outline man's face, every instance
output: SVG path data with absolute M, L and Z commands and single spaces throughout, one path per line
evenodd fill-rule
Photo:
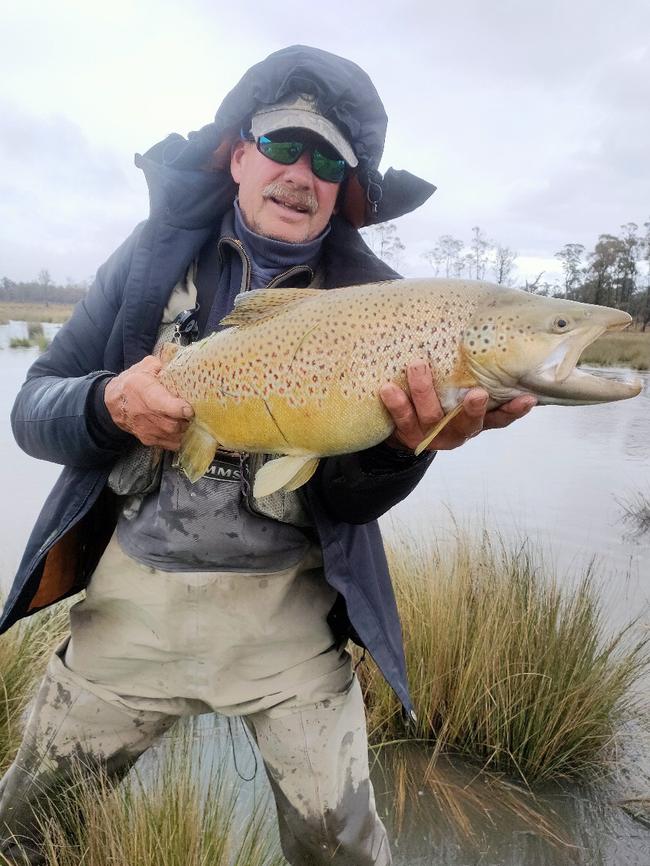
M 316 238 L 327 226 L 333 213 L 340 185 L 319 179 L 312 173 L 310 153 L 306 151 L 300 157 L 297 162 L 291 165 L 276 163 L 259 152 L 254 142 L 240 141 L 235 145 L 231 158 L 231 173 L 234 180 L 239 186 L 239 204 L 247 226 L 260 235 L 289 242 L 300 243 Z

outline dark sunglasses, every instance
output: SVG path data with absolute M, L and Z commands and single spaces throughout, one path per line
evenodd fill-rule
M 306 149 L 311 153 L 311 169 L 314 175 L 322 180 L 333 183 L 341 183 L 345 177 L 347 165 L 334 149 L 321 140 L 306 139 L 298 139 L 292 132 L 289 138 L 286 132 L 280 132 L 260 136 L 256 141 L 258 151 L 276 163 L 287 165 L 296 163 Z

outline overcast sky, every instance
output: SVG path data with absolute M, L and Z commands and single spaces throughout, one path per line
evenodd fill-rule
M 436 183 L 439 191 L 421 209 L 397 222 L 407 247 L 403 270 L 412 275 L 432 273 L 420 256 L 445 232 L 469 240 L 472 226 L 479 224 L 490 237 L 518 251 L 521 274 L 554 268 L 553 254 L 566 242 L 581 242 L 590 249 L 601 232 L 616 233 L 623 222 L 650 220 L 650 0 L 479 0 L 327 3 L 197 0 L 110 0 L 4 1 L 0 34 L 0 275 L 28 280 L 47 267 L 56 281 L 88 278 L 147 212 L 146 186 L 132 158 L 172 131 L 184 134 L 209 122 L 223 97 L 249 66 L 276 49 L 298 42 L 317 46 L 353 59 L 369 72 L 387 108 L 389 124 L 383 167 L 406 168 Z

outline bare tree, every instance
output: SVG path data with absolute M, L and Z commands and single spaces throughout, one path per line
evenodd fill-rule
M 45 307 L 49 306 L 49 291 L 53 283 L 49 270 L 45 269 L 40 269 L 37 279 L 37 283 L 42 290 L 45 301 Z
M 542 271 L 538 275 L 531 283 L 527 278 L 525 282 L 524 290 L 533 294 L 548 295 L 547 283 L 540 284 L 542 275 L 546 272 Z
M 452 276 L 457 267 L 457 262 L 464 245 L 462 240 L 457 239 L 450 235 L 442 235 L 438 240 L 437 246 L 439 249 L 442 263 L 444 267 L 446 277 Z
M 513 272 L 515 260 L 518 254 L 510 248 L 497 244 L 494 250 L 494 258 L 493 271 L 497 284 L 511 286 L 513 281 Z
M 485 273 L 488 261 L 489 242 L 479 227 L 475 225 L 472 229 L 473 236 L 470 245 L 471 252 L 473 259 L 475 277 L 479 280 L 485 279 Z
M 372 250 L 383 260 L 398 270 L 401 264 L 403 251 L 407 249 L 397 233 L 397 227 L 395 223 L 387 222 L 389 223 L 381 223 L 371 226 L 364 230 L 363 234 Z

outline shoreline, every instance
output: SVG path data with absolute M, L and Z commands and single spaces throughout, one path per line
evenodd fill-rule
M 584 351 L 578 365 L 586 364 L 603 367 L 626 367 L 641 371 L 650 370 L 650 331 L 631 330 L 614 334 L 603 335 Z M 6 324 L 11 320 L 32 323 L 65 323 L 71 315 L 75 305 L 54 303 L 49 304 L 13 301 L 0 303 L 0 324 Z

